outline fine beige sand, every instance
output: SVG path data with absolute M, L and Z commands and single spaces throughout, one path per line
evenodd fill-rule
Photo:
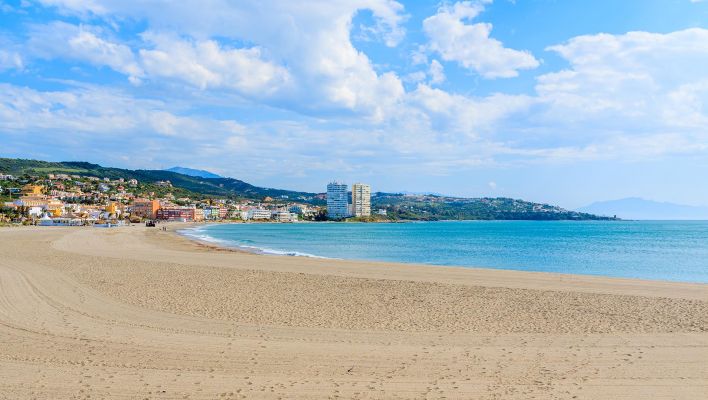
M 109 229 L 87 228 L 0 228 L 0 399 L 137 399 L 308 398 L 589 399 L 705 399 L 708 392 L 708 285 L 661 282 L 551 274 L 253 255 L 205 246 L 157 229 L 135 226 Z

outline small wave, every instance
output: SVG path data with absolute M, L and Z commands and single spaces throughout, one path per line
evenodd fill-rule
M 261 247 L 243 244 L 243 243 L 231 240 L 215 238 L 215 237 L 205 234 L 203 229 L 199 228 L 192 228 L 188 229 L 180 230 L 176 233 L 178 233 L 191 239 L 203 242 L 212 243 L 225 247 L 234 248 L 257 254 L 302 257 L 325 259 L 333 259 L 329 257 L 319 256 L 307 253 L 295 251 L 287 251 L 272 249 L 265 247 Z
M 332 259 L 328 257 L 319 256 L 307 253 L 294 251 L 284 251 L 271 249 L 263 247 L 249 246 L 241 245 L 238 247 L 252 249 L 257 252 L 261 254 L 276 255 L 290 256 L 301 257 L 315 258 L 324 259 Z

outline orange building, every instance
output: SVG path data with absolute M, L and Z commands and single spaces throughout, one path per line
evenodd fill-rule
M 25 196 L 38 196 L 42 195 L 42 192 L 44 188 L 43 186 L 37 185 L 27 184 L 22 187 L 21 194 Z
M 118 203 L 114 202 L 112 202 L 105 207 L 105 211 L 110 214 L 117 214 L 117 213 L 120 209 L 120 207 Z
M 135 199 L 132 206 L 132 215 L 141 217 L 142 218 L 147 218 L 154 219 L 157 217 L 157 213 L 160 208 L 160 204 L 158 200 Z

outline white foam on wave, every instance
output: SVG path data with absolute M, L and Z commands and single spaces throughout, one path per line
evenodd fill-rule
M 289 251 L 279 250 L 243 244 L 233 240 L 223 239 L 216 238 L 205 233 L 204 227 L 198 227 L 176 231 L 178 233 L 191 239 L 203 242 L 212 243 L 225 247 L 235 248 L 257 254 L 303 257 L 323 259 L 333 259 L 329 257 L 319 256 L 307 253 L 295 251 Z

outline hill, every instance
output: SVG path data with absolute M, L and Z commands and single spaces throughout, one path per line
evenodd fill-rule
M 205 196 L 235 197 L 260 199 L 266 197 L 296 199 L 312 202 L 317 202 L 313 193 L 258 187 L 234 178 L 213 178 L 209 179 L 191 176 L 175 172 L 160 170 L 131 170 L 118 168 L 104 167 L 93 163 L 72 161 L 64 162 L 52 162 L 32 160 L 0 158 L 0 171 L 11 175 L 35 175 L 40 176 L 60 173 L 87 176 L 106 177 L 112 179 L 136 179 L 142 182 L 171 181 L 173 187 Z
M 430 221 L 437 220 L 608 220 L 613 218 L 601 217 L 596 215 L 568 210 L 555 206 L 516 199 L 506 198 L 463 198 L 432 195 L 423 195 L 380 193 L 375 193 L 372 199 L 372 213 L 382 208 L 390 215 L 397 219 Z
M 211 172 L 204 170 L 195 169 L 183 167 L 176 166 L 165 170 L 166 171 L 179 173 L 185 175 L 194 177 L 198 177 L 210 179 L 217 178 L 221 178 L 223 177 Z
M 171 193 L 177 197 L 188 197 L 192 199 L 202 199 L 208 197 L 216 197 L 236 199 L 261 199 L 269 197 L 281 202 L 296 202 L 322 206 L 324 203 L 323 196 L 313 193 L 279 189 L 258 187 L 234 178 L 205 178 L 167 170 L 134 170 L 106 167 L 86 162 L 52 162 L 31 160 L 0 158 L 0 172 L 20 176 L 34 176 L 41 177 L 50 174 L 65 174 L 115 179 L 136 179 L 158 195 Z M 386 210 L 386 218 L 393 220 L 420 220 L 424 221 L 441 220 L 585 220 L 612 219 L 581 212 L 566 210 L 556 206 L 507 198 L 462 198 L 430 194 L 374 193 L 372 197 L 372 211 Z M 172 187 L 156 185 L 157 181 L 170 181 Z
M 664 202 L 660 202 L 638 198 L 626 198 L 624 199 L 596 202 L 578 210 L 580 211 L 600 215 L 611 216 L 615 216 L 625 219 L 648 220 L 704 220 L 708 219 L 708 207 L 698 207 Z

